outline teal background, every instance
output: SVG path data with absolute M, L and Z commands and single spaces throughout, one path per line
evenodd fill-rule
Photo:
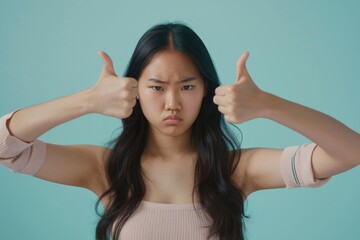
M 16 109 L 33 105 L 75 93 L 96 84 L 102 65 L 98 50 L 105 50 L 112 57 L 117 73 L 122 74 L 140 36 L 152 25 L 165 21 L 179 20 L 193 28 L 203 40 L 210 52 L 223 83 L 233 83 L 235 76 L 235 63 L 242 52 L 249 50 L 248 69 L 257 85 L 266 91 L 325 113 L 337 119 L 356 131 L 360 133 L 360 69 L 359 64 L 360 44 L 360 3 L 356 1 L 219 1 L 210 0 L 192 1 L 187 0 L 177 1 L 69 1 L 26 1 L 0 0 L 0 116 Z M 248 240 L 360 239 L 360 167 L 335 176 L 328 184 L 319 188 L 278 189 L 255 192 L 248 200 L 246 211 L 252 217 L 247 222 Z M 97 217 L 94 210 L 96 196 L 88 190 L 44 181 L 31 176 L 11 173 L 6 167 L 0 165 L 0 239 L 35 239 L 39 240 L 94 239 Z M 119 120 L 99 115 L 90 114 L 61 125 L 39 137 L 43 141 L 59 144 L 93 144 L 104 145 L 115 129 L 119 127 Z M 288 128 L 268 119 L 257 119 L 238 125 L 243 133 L 243 147 L 271 147 L 278 148 L 310 142 L 307 138 Z

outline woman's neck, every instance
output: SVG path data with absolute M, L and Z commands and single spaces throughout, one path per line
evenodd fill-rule
M 194 155 L 196 152 L 191 145 L 190 136 L 191 138 L 191 132 L 189 131 L 179 136 L 169 136 L 159 133 L 160 132 L 149 131 L 147 142 L 144 152 L 144 155 L 152 159 L 156 159 L 162 161 L 176 161 L 183 158 L 185 156 Z

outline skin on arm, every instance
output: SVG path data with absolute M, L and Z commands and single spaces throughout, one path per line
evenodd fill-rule
M 348 170 L 360 164 L 360 134 L 354 131 L 335 119 L 323 113 L 263 91 L 258 88 L 251 78 L 246 68 L 245 64 L 249 55 L 246 51 L 239 59 L 237 65 L 237 79 L 235 84 L 221 86 L 216 89 L 216 94 L 214 98 L 214 103 L 218 105 L 219 111 L 223 113 L 227 121 L 234 123 L 239 123 L 258 118 L 267 118 L 277 122 L 303 135 L 312 141 L 317 144 L 312 156 L 312 166 L 315 179 L 322 179 L 327 178 Z M 283 149 L 265 148 L 242 149 L 246 154 L 240 158 L 245 163 L 237 165 L 234 178 L 238 180 L 238 184 L 247 190 L 248 195 L 257 190 L 286 187 L 280 172 L 280 160 Z
M 246 190 L 246 195 L 248 196 L 252 193 L 258 190 L 264 189 L 279 188 L 284 188 L 285 184 L 281 176 L 280 169 L 280 159 L 282 151 L 281 149 L 263 148 L 249 148 L 245 149 L 242 149 L 242 152 L 246 152 L 246 154 L 242 153 L 242 156 L 239 162 L 243 161 L 245 166 L 242 170 L 240 166 L 235 170 L 235 174 L 244 175 L 244 182 L 241 182 L 241 186 Z
M 36 105 L 21 109 L 15 112 L 9 121 L 7 125 L 10 135 L 28 143 L 35 141 L 39 136 L 53 128 L 63 123 L 84 115 L 88 113 L 89 105 L 91 96 L 88 91 L 82 91 L 75 94 Z M 59 145 L 46 143 L 46 155 L 42 166 L 34 176 L 41 179 L 53 182 L 81 187 L 88 187 L 91 179 L 89 176 L 93 176 L 98 166 L 99 157 L 101 146 L 83 145 Z
M 103 52 L 98 52 L 104 63 L 104 67 L 97 82 L 93 87 L 71 95 L 29 107 L 18 110 L 12 116 L 7 126 L 10 134 L 25 142 L 33 142 L 40 136 L 51 129 L 61 124 L 89 113 L 97 113 L 113 117 L 122 118 L 126 118 L 132 113 L 132 109 L 136 103 L 137 91 L 137 82 L 135 79 L 118 77 L 115 73 L 112 62 L 109 56 Z M 42 166 L 34 176 L 41 179 L 62 184 L 86 188 L 92 191 L 98 195 L 106 188 L 107 180 L 104 168 L 110 149 L 101 146 L 91 145 L 61 145 L 46 143 L 46 153 L 45 160 Z
M 98 177 L 103 173 L 101 163 L 107 149 L 105 147 L 93 145 L 61 145 L 46 143 L 46 156 L 43 164 L 39 170 L 34 176 L 41 179 L 62 184 L 81 187 L 94 191 L 99 182 L 103 181 L 103 177 Z M 83 115 L 87 113 L 87 108 L 86 103 L 91 96 L 84 91 L 69 96 L 26 108 L 21 109 L 14 113 L 7 126 L 10 134 L 23 141 L 28 143 L 33 141 L 45 132 L 54 127 L 64 122 Z M 54 112 L 49 109 L 56 109 Z
M 40 170 L 33 176 L 44 180 L 67 185 L 85 188 L 97 194 L 101 193 L 106 186 L 107 182 L 104 169 L 104 162 L 108 155 L 110 149 L 101 146 L 91 145 L 59 145 L 46 143 L 47 152 L 45 161 Z

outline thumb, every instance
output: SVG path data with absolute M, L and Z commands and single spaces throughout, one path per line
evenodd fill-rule
M 247 70 L 246 69 L 246 62 L 249 56 L 249 52 L 244 52 L 240 57 L 237 62 L 237 71 L 236 82 L 238 82 L 242 76 Z
M 102 60 L 104 64 L 102 72 L 102 74 L 113 75 L 117 76 L 114 69 L 112 60 L 111 59 L 109 55 L 103 51 L 99 51 L 98 53 L 102 59 Z

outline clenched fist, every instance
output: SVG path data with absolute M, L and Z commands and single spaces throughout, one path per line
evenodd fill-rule
M 123 77 L 119 77 L 115 72 L 111 58 L 103 51 L 99 51 L 99 54 L 103 61 L 104 66 L 97 82 L 90 90 L 95 99 L 93 99 L 92 106 L 92 112 L 114 117 L 122 119 L 130 116 L 136 103 L 136 99 L 138 98 L 138 84 L 137 80 L 133 78 Z

